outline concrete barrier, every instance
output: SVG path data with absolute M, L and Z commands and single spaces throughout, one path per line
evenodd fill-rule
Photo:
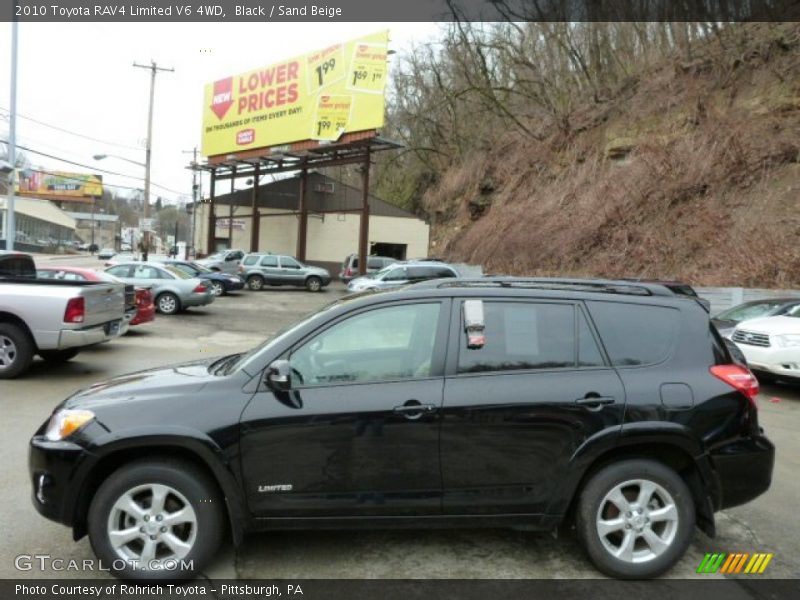
M 800 290 L 796 290 L 786 289 L 782 290 L 758 288 L 724 287 L 696 287 L 695 289 L 699 296 L 710 301 L 711 305 L 711 314 L 714 315 L 725 310 L 741 303 L 756 300 L 783 297 L 795 297 L 800 298 Z

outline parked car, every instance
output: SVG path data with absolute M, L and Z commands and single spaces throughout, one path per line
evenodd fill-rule
M 155 317 L 155 309 L 152 292 L 148 287 L 136 286 L 132 284 L 128 284 L 108 273 L 87 268 L 64 266 L 43 266 L 37 268 L 37 277 L 41 279 L 49 279 L 71 281 L 88 281 L 116 283 L 125 285 L 125 317 L 129 325 L 133 326 L 153 321 Z
M 205 258 L 194 261 L 200 265 L 208 268 L 213 271 L 219 271 L 235 275 L 238 273 L 238 268 L 245 254 L 242 250 L 236 250 L 232 249 L 212 254 Z
M 99 259 L 110 259 L 114 257 L 117 253 L 114 249 L 110 248 L 104 248 L 99 251 L 97 255 Z
M 172 266 L 139 262 L 128 262 L 109 267 L 106 271 L 125 282 L 137 285 L 146 285 L 150 287 L 154 296 L 156 308 L 162 314 L 172 315 L 193 306 L 202 306 L 212 303 L 215 297 L 208 282 L 200 279 L 191 277 L 182 271 Z
M 75 540 L 88 533 L 94 553 L 119 577 L 153 579 L 190 577 L 214 556 L 226 530 L 237 544 L 252 529 L 385 526 L 505 526 L 550 530 L 569 520 L 590 558 L 604 574 L 627 578 L 655 577 L 673 567 L 690 545 L 696 525 L 713 536 L 714 512 L 748 502 L 770 488 L 775 449 L 759 426 L 755 400 L 759 385 L 747 367 L 734 363 L 704 309 L 659 285 L 591 280 L 558 281 L 455 279 L 448 282 L 430 281 L 387 293 L 354 295 L 334 303 L 249 352 L 117 377 L 69 396 L 38 429 L 30 442 L 29 467 L 33 504 L 42 515 L 72 527 Z M 167 560 L 178 569 L 159 568 Z
M 450 278 L 457 278 L 460 274 L 453 268 L 445 263 L 429 261 L 408 261 L 400 263 L 394 263 L 377 272 L 353 279 L 347 284 L 347 290 L 351 292 L 388 289 L 431 279 Z
M 163 264 L 172 266 L 185 272 L 187 275 L 208 281 L 215 296 L 225 295 L 232 291 L 236 291 L 241 290 L 244 286 L 242 279 L 237 276 L 217 271 L 213 271 L 196 263 L 190 261 L 174 260 L 166 260 Z
M 290 256 L 271 254 L 254 253 L 245 256 L 239 273 L 240 278 L 246 283 L 249 289 L 257 291 L 263 289 L 264 285 L 281 286 L 285 285 L 303 287 L 313 292 L 317 292 L 330 283 L 331 275 L 326 269 L 305 264 Z
M 800 305 L 783 315 L 758 318 L 740 322 L 735 328 L 731 338 L 745 356 L 750 367 L 760 379 L 768 382 L 779 378 L 800 383 Z
M 27 371 L 36 353 L 47 361 L 64 362 L 76 356 L 82 348 L 116 338 L 126 330 L 124 286 L 118 283 L 73 281 L 41 280 L 37 278 L 35 264 L 30 255 L 16 252 L 0 252 L 0 379 L 17 377 Z
M 350 254 L 344 259 L 341 270 L 339 274 L 339 279 L 344 282 L 347 283 L 354 278 L 359 276 L 359 258 L 358 254 Z M 367 274 L 376 272 L 391 264 L 398 262 L 398 259 L 382 256 L 367 256 Z
M 718 314 L 711 320 L 723 337 L 730 338 L 736 326 L 743 321 L 763 317 L 785 315 L 800 305 L 800 298 L 783 297 L 758 300 L 742 303 Z

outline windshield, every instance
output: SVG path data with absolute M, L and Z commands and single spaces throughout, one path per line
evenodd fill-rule
M 779 306 L 782 302 L 764 302 L 755 304 L 734 307 L 717 315 L 716 319 L 723 320 L 728 320 L 738 322 L 764 316 Z

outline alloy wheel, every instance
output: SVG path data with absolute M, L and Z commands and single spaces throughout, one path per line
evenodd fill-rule
M 224 293 L 224 287 L 222 283 L 218 281 L 212 281 L 211 283 L 212 291 L 215 296 L 222 296 Z
M 17 347 L 13 340 L 7 336 L 3 335 L 0 338 L 0 370 L 4 370 L 10 368 L 13 364 L 17 355 Z
M 176 311 L 177 307 L 177 303 L 176 299 L 172 296 L 167 294 L 161 297 L 158 302 L 159 308 L 162 312 L 167 314 L 171 314 Z
M 107 530 L 109 541 L 118 557 L 145 570 L 152 569 L 155 561 L 162 565 L 183 559 L 192 551 L 197 535 L 197 516 L 193 507 L 181 493 L 168 485 L 158 484 L 146 484 L 137 486 L 123 493 L 113 505 L 108 517 Z
M 607 493 L 600 504 L 596 517 L 596 527 L 598 535 L 605 550 L 615 558 L 628 563 L 641 563 L 653 560 L 665 553 L 673 543 L 678 532 L 679 514 L 674 498 L 661 485 L 646 479 L 627 480 L 617 485 Z

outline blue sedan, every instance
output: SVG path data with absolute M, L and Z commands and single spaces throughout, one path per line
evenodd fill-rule
M 207 280 L 215 296 L 225 295 L 230 292 L 240 290 L 244 287 L 243 281 L 239 278 L 229 274 L 211 270 L 195 263 L 189 261 L 173 260 L 163 261 L 164 264 L 169 264 L 179 269 L 192 277 Z

